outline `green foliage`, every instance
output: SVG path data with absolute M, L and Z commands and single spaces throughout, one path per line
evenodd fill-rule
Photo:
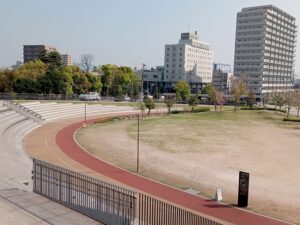
M 103 85 L 102 94 L 107 96 L 110 95 L 116 97 L 121 98 L 125 96 L 129 96 L 135 100 L 139 98 L 141 90 L 141 82 L 139 76 L 134 73 L 130 67 L 123 66 L 119 67 L 114 65 L 106 64 L 108 65 L 103 65 L 101 68 L 101 80 Z
M 195 107 L 194 109 L 194 113 L 205 112 L 209 112 L 210 111 L 210 107 Z
M 21 77 L 17 79 L 14 85 L 14 91 L 18 93 L 37 93 L 38 91 L 38 85 L 36 80 L 28 77 Z
M 155 102 L 152 98 L 146 97 L 145 101 L 144 102 L 145 105 L 148 110 L 148 115 L 150 115 L 151 110 L 154 109 L 155 109 Z
M 203 94 L 208 94 L 208 96 L 210 92 L 211 93 L 213 89 L 214 91 L 215 87 L 211 84 L 209 84 L 203 88 L 202 93 Z
M 41 61 L 45 63 L 49 71 L 50 70 L 58 70 L 62 68 L 63 64 L 61 57 L 61 55 L 56 51 L 50 51 L 52 52 L 48 52 L 42 59 L 41 57 Z
M 174 104 L 175 103 L 175 99 L 173 98 L 166 98 L 164 101 L 168 109 L 168 113 L 170 114 L 171 110 L 171 108 Z
M 140 111 L 141 109 L 142 115 L 143 115 L 146 108 L 145 104 L 141 102 L 138 107 L 139 109 Z
M 197 108 L 196 106 L 192 112 L 193 113 L 208 112 L 210 111 L 210 107 L 206 107 L 198 106 Z M 170 113 L 173 114 L 178 114 L 191 113 L 191 111 L 187 109 L 183 110 L 174 110 Z
M 180 100 L 187 100 L 190 94 L 190 85 L 185 81 L 182 80 L 178 81 L 178 82 L 175 87 L 176 94 L 176 98 Z
M 290 122 L 300 122 L 300 118 L 284 118 L 283 121 Z
M 191 96 L 188 101 L 188 103 L 192 108 L 192 112 L 194 112 L 194 110 L 195 106 L 199 104 L 199 100 L 197 96 L 193 95 L 195 96 Z

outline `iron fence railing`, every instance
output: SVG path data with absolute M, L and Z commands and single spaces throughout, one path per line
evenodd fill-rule
M 139 222 L 138 225 L 222 225 L 221 223 L 217 222 L 194 213 L 182 208 L 155 198 L 149 196 L 144 194 L 139 194 L 139 207 L 138 218 Z
M 130 191 L 95 179 L 84 175 L 67 170 L 50 164 L 34 159 L 33 162 L 33 190 L 37 193 L 66 206 L 102 223 L 110 225 L 133 225 L 135 216 L 135 203 L 136 199 L 134 193 Z
M 223 225 L 216 219 L 212 219 L 211 217 L 203 216 L 178 206 L 142 193 L 135 193 L 126 189 L 110 184 L 98 180 L 45 162 L 35 159 L 33 161 L 33 190 L 37 193 L 77 211 L 95 220 L 108 225 Z

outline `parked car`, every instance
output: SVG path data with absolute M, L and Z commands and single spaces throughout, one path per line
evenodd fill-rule
M 79 95 L 79 99 L 83 101 L 100 101 L 101 99 L 100 95 L 96 92 L 91 92 L 88 94 L 81 94 Z

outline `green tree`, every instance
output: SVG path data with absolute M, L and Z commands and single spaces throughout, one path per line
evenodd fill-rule
M 212 84 L 208 84 L 208 85 L 204 87 L 201 93 L 204 94 L 208 94 L 213 90 L 215 90 L 215 88 Z
M 94 75 L 89 73 L 87 73 L 86 76 L 91 85 L 89 91 L 94 92 L 96 92 L 101 93 L 102 87 L 102 85 L 100 77 Z
M 152 109 L 155 109 L 155 102 L 152 98 L 146 97 L 145 101 L 144 102 L 145 105 L 148 110 L 148 116 L 149 116 Z
M 18 77 L 17 76 L 14 70 L 5 69 L 5 70 L 0 71 L 0 91 L 3 92 L 12 92 L 14 91 L 13 88 L 16 81 Z
M 29 77 L 21 77 L 17 79 L 14 85 L 14 91 L 18 93 L 38 93 L 39 91 L 38 85 L 36 80 Z
M 169 115 L 171 113 L 171 109 L 175 102 L 175 99 L 170 97 L 171 98 L 165 98 L 165 100 L 164 101 L 168 109 L 168 113 Z
M 190 90 L 190 85 L 185 81 L 182 80 L 178 81 L 178 82 L 175 87 L 176 94 L 176 98 L 178 99 L 187 100 L 190 94 L 191 88 Z
M 56 51 L 49 51 L 42 59 L 41 57 L 41 61 L 42 61 L 47 65 L 47 69 L 50 70 L 60 70 L 62 68 L 63 64 L 61 57 L 61 55 Z
M 83 93 L 87 93 L 89 90 L 91 85 L 84 73 L 80 72 L 78 73 L 74 73 L 72 77 L 73 81 L 73 92 L 79 95 Z
M 139 111 L 140 109 L 143 117 L 146 107 L 145 104 L 142 102 L 140 103 L 139 104 Z
M 33 60 L 35 61 L 30 61 L 24 64 L 19 68 L 16 71 L 16 76 L 19 77 L 24 77 L 32 79 L 36 81 L 36 80 L 42 76 L 44 76 L 46 72 L 46 65 L 40 60 Z
M 199 104 L 199 100 L 197 96 L 195 95 L 194 95 L 190 97 L 188 101 L 189 106 L 193 107 L 192 108 L 192 112 L 194 112 L 194 107 L 198 105 Z
M 100 71 L 101 77 L 101 81 L 103 85 L 103 87 L 102 89 L 103 95 L 107 95 L 106 96 L 110 95 L 110 93 L 114 76 L 114 74 L 117 69 L 117 67 L 113 65 L 107 64 L 102 66 L 101 67 Z

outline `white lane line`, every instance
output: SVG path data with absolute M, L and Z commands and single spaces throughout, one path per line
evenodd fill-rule
M 48 143 L 45 137 L 44 139 L 45 143 L 48 148 Z
M 69 167 L 71 167 L 74 171 L 79 172 L 79 170 L 78 170 L 74 167 L 60 158 L 58 156 L 57 159 Z

